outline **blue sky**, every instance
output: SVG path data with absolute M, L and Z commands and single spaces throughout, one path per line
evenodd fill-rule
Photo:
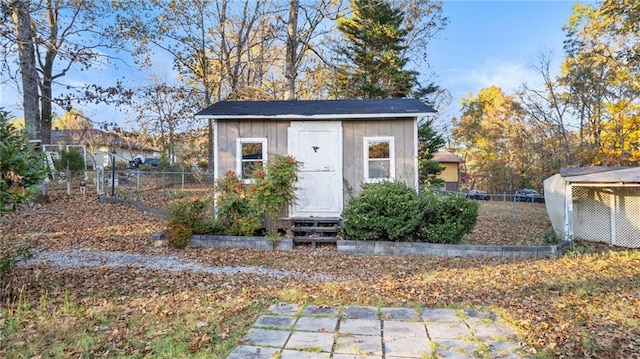
M 466 97 L 467 93 L 471 92 L 475 95 L 482 88 L 494 85 L 500 87 L 507 93 L 514 91 L 524 82 L 533 85 L 539 84 L 540 78 L 530 66 L 537 64 L 537 58 L 541 53 L 550 51 L 553 59 L 551 71 L 558 73 L 563 56 L 562 46 L 565 35 L 561 27 L 567 23 L 572 11 L 573 1 L 558 0 L 554 1 L 458 1 L 444 0 L 444 13 L 451 20 L 446 29 L 430 45 L 429 52 L 431 69 L 439 77 L 435 80 L 442 87 L 448 89 L 453 97 L 451 105 L 443 111 L 441 121 L 450 120 L 451 116 L 457 116 L 460 108 L 460 98 Z
M 439 122 L 443 127 L 450 123 L 451 117 L 459 115 L 460 100 L 470 92 L 476 94 L 482 88 L 494 85 L 509 93 L 515 90 L 524 82 L 535 86 L 539 81 L 539 77 L 531 67 L 541 53 L 551 51 L 553 56 L 552 71 L 557 73 L 562 59 L 563 26 L 568 20 L 575 1 L 555 0 L 532 0 L 474 1 L 444 0 L 444 14 L 451 20 L 449 24 L 430 45 L 428 49 L 430 69 L 438 78 L 432 79 L 443 88 L 448 89 L 452 96 L 452 103 L 442 110 Z M 67 83 L 93 82 L 97 78 L 112 79 L 126 71 L 133 83 L 147 82 L 146 76 L 131 67 L 120 65 L 120 69 L 106 68 L 101 72 L 80 72 L 64 77 Z M 81 106 L 86 115 L 97 122 L 104 121 L 116 121 L 127 127 L 125 123 L 127 115 L 110 106 Z M 22 116 L 19 106 L 20 101 L 11 87 L 0 85 L 0 105 L 17 116 Z M 156 59 L 155 74 L 170 77 L 172 73 L 170 60 Z

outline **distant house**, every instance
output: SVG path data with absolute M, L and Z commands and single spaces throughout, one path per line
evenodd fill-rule
M 433 108 L 416 99 L 387 99 L 382 100 L 324 100 L 302 101 L 229 101 L 217 103 L 197 113 L 196 119 L 214 119 L 215 149 L 214 173 L 217 178 L 229 171 L 235 171 L 240 178 L 249 179 L 248 164 L 265 163 L 270 154 L 290 155 L 303 163 L 299 173 L 297 201 L 290 209 L 290 217 L 339 217 L 350 192 L 359 192 L 362 183 L 370 183 L 396 179 L 416 188 L 418 184 L 417 139 L 418 119 L 435 114 Z
M 548 178 L 544 182 L 544 192 L 547 211 L 556 234 L 564 240 L 571 240 L 576 239 L 608 243 L 614 245 L 635 248 L 640 248 L 640 167 L 615 167 L 595 166 L 583 168 L 562 168 L 560 173 Z
M 438 177 L 445 181 L 445 189 L 448 191 L 459 191 L 460 175 L 460 163 L 462 163 L 462 159 L 456 155 L 450 152 L 446 151 L 438 151 L 434 156 L 433 160 L 439 163 L 444 169 Z
M 116 150 L 116 161 L 130 163 L 136 156 L 153 157 L 158 157 L 161 151 L 155 148 L 143 145 L 137 142 L 128 140 L 114 133 L 104 131 L 96 129 L 77 130 L 52 130 L 51 134 L 52 144 L 44 146 L 45 150 L 54 150 L 63 146 L 83 146 L 86 150 L 85 159 L 88 168 L 107 167 L 111 162 L 112 151 Z

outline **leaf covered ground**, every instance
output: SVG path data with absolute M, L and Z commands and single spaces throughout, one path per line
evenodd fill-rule
M 183 251 L 149 246 L 150 234 L 165 227 L 161 219 L 144 215 L 126 206 L 100 203 L 92 196 L 56 196 L 51 204 L 40 205 L 3 220 L 3 234 L 11 231 L 18 240 L 32 242 L 56 251 L 93 249 L 175 255 L 208 265 L 252 265 L 303 273 L 323 273 L 335 279 L 323 281 L 300 278 L 281 278 L 244 274 L 227 275 L 128 268 L 96 268 L 53 269 L 45 266 L 19 267 L 9 279 L 17 290 L 13 301 L 3 306 L 0 318 L 0 357 L 166 357 L 223 358 L 237 344 L 248 327 L 267 306 L 275 302 L 293 302 L 303 304 L 406 306 L 469 308 L 487 308 L 498 312 L 515 327 L 527 352 L 536 357 L 576 357 L 615 358 L 634 357 L 640 347 L 640 256 L 639 250 L 615 250 L 601 245 L 596 251 L 583 246 L 560 258 L 537 260 L 510 260 L 483 258 L 372 257 L 339 254 L 330 248 L 315 249 L 303 248 L 290 252 L 268 252 L 234 249 L 188 249 Z M 482 202 L 481 217 L 475 231 L 464 241 L 486 243 L 527 243 L 527 233 L 537 241 L 549 230 L 549 221 L 537 216 L 544 206 L 532 204 L 503 204 Z

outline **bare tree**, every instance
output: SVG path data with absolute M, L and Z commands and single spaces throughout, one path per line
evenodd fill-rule
M 36 67 L 34 40 L 34 34 L 31 24 L 32 22 L 29 8 L 30 4 L 30 0 L 17 0 L 3 5 L 3 12 L 6 18 L 6 13 L 10 11 L 12 20 L 15 25 L 14 31 L 9 31 L 3 30 L 2 35 L 10 39 L 9 46 L 13 40 L 18 49 L 18 55 L 23 93 L 23 103 L 25 122 L 25 126 L 29 139 L 36 139 L 40 138 L 40 113 L 38 89 L 39 78 Z
M 541 53 L 538 58 L 538 63 L 532 67 L 541 77 L 543 81 L 543 89 L 535 89 L 524 83 L 519 96 L 521 104 L 528 115 L 532 128 L 537 129 L 536 135 L 545 137 L 545 141 L 552 142 L 555 149 L 554 153 L 549 153 L 549 159 L 556 164 L 556 169 L 574 162 L 574 155 L 567 121 L 570 117 L 568 95 L 565 89 L 552 76 L 550 71 L 551 55 L 547 53 Z
M 135 106 L 138 111 L 137 122 L 160 136 L 160 143 L 163 151 L 169 159 L 171 164 L 175 164 L 176 156 L 176 134 L 180 131 L 188 131 L 193 121 L 192 112 L 193 103 L 188 99 L 192 98 L 192 91 L 182 87 L 175 87 L 163 82 L 154 81 L 153 85 L 143 88 L 140 92 L 137 105 Z
M 23 78 L 22 85 L 23 95 L 26 101 L 24 111 L 28 123 L 37 123 L 36 129 L 37 137 L 46 143 L 51 141 L 52 106 L 56 101 L 54 94 L 54 86 L 59 85 L 65 89 L 71 86 L 59 82 L 72 67 L 85 70 L 99 63 L 107 63 L 113 58 L 105 50 L 109 49 L 116 50 L 121 48 L 119 39 L 112 36 L 108 22 L 103 19 L 112 12 L 112 3 L 108 1 L 62 0 L 45 0 L 34 2 L 27 0 L 16 0 L 3 5 L 3 11 L 11 11 L 14 15 L 11 22 L 0 23 L 0 35 L 8 40 L 8 46 L 1 50 L 5 60 L 4 65 L 10 68 L 18 60 Z M 35 98 L 40 102 L 37 108 L 33 104 Z M 14 58 L 17 51 L 18 59 Z

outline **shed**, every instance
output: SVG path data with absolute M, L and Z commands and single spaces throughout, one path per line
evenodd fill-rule
M 566 240 L 577 239 L 607 243 L 613 245 L 634 248 L 640 247 L 640 167 L 615 167 L 597 166 L 585 168 L 563 168 L 560 173 L 548 178 L 544 181 L 545 197 L 547 210 L 555 232 L 562 238 Z
M 460 163 L 463 161 L 460 157 L 448 151 L 439 151 L 434 154 L 433 160 L 439 163 L 443 167 L 443 171 L 437 176 L 445 181 L 445 189 L 448 191 L 458 191 L 459 187 L 460 177 Z
M 270 153 L 290 155 L 302 163 L 299 174 L 297 201 L 289 210 L 289 217 L 338 217 L 350 195 L 361 190 L 361 184 L 391 180 L 397 180 L 418 188 L 417 136 L 418 120 L 436 113 L 433 108 L 416 99 L 380 99 L 376 100 L 318 100 L 296 101 L 222 101 L 202 110 L 194 116 L 198 119 L 214 119 L 214 143 L 215 153 L 214 174 L 216 178 L 229 171 L 235 171 L 241 178 L 248 180 L 250 173 L 246 170 L 252 165 L 265 163 Z

